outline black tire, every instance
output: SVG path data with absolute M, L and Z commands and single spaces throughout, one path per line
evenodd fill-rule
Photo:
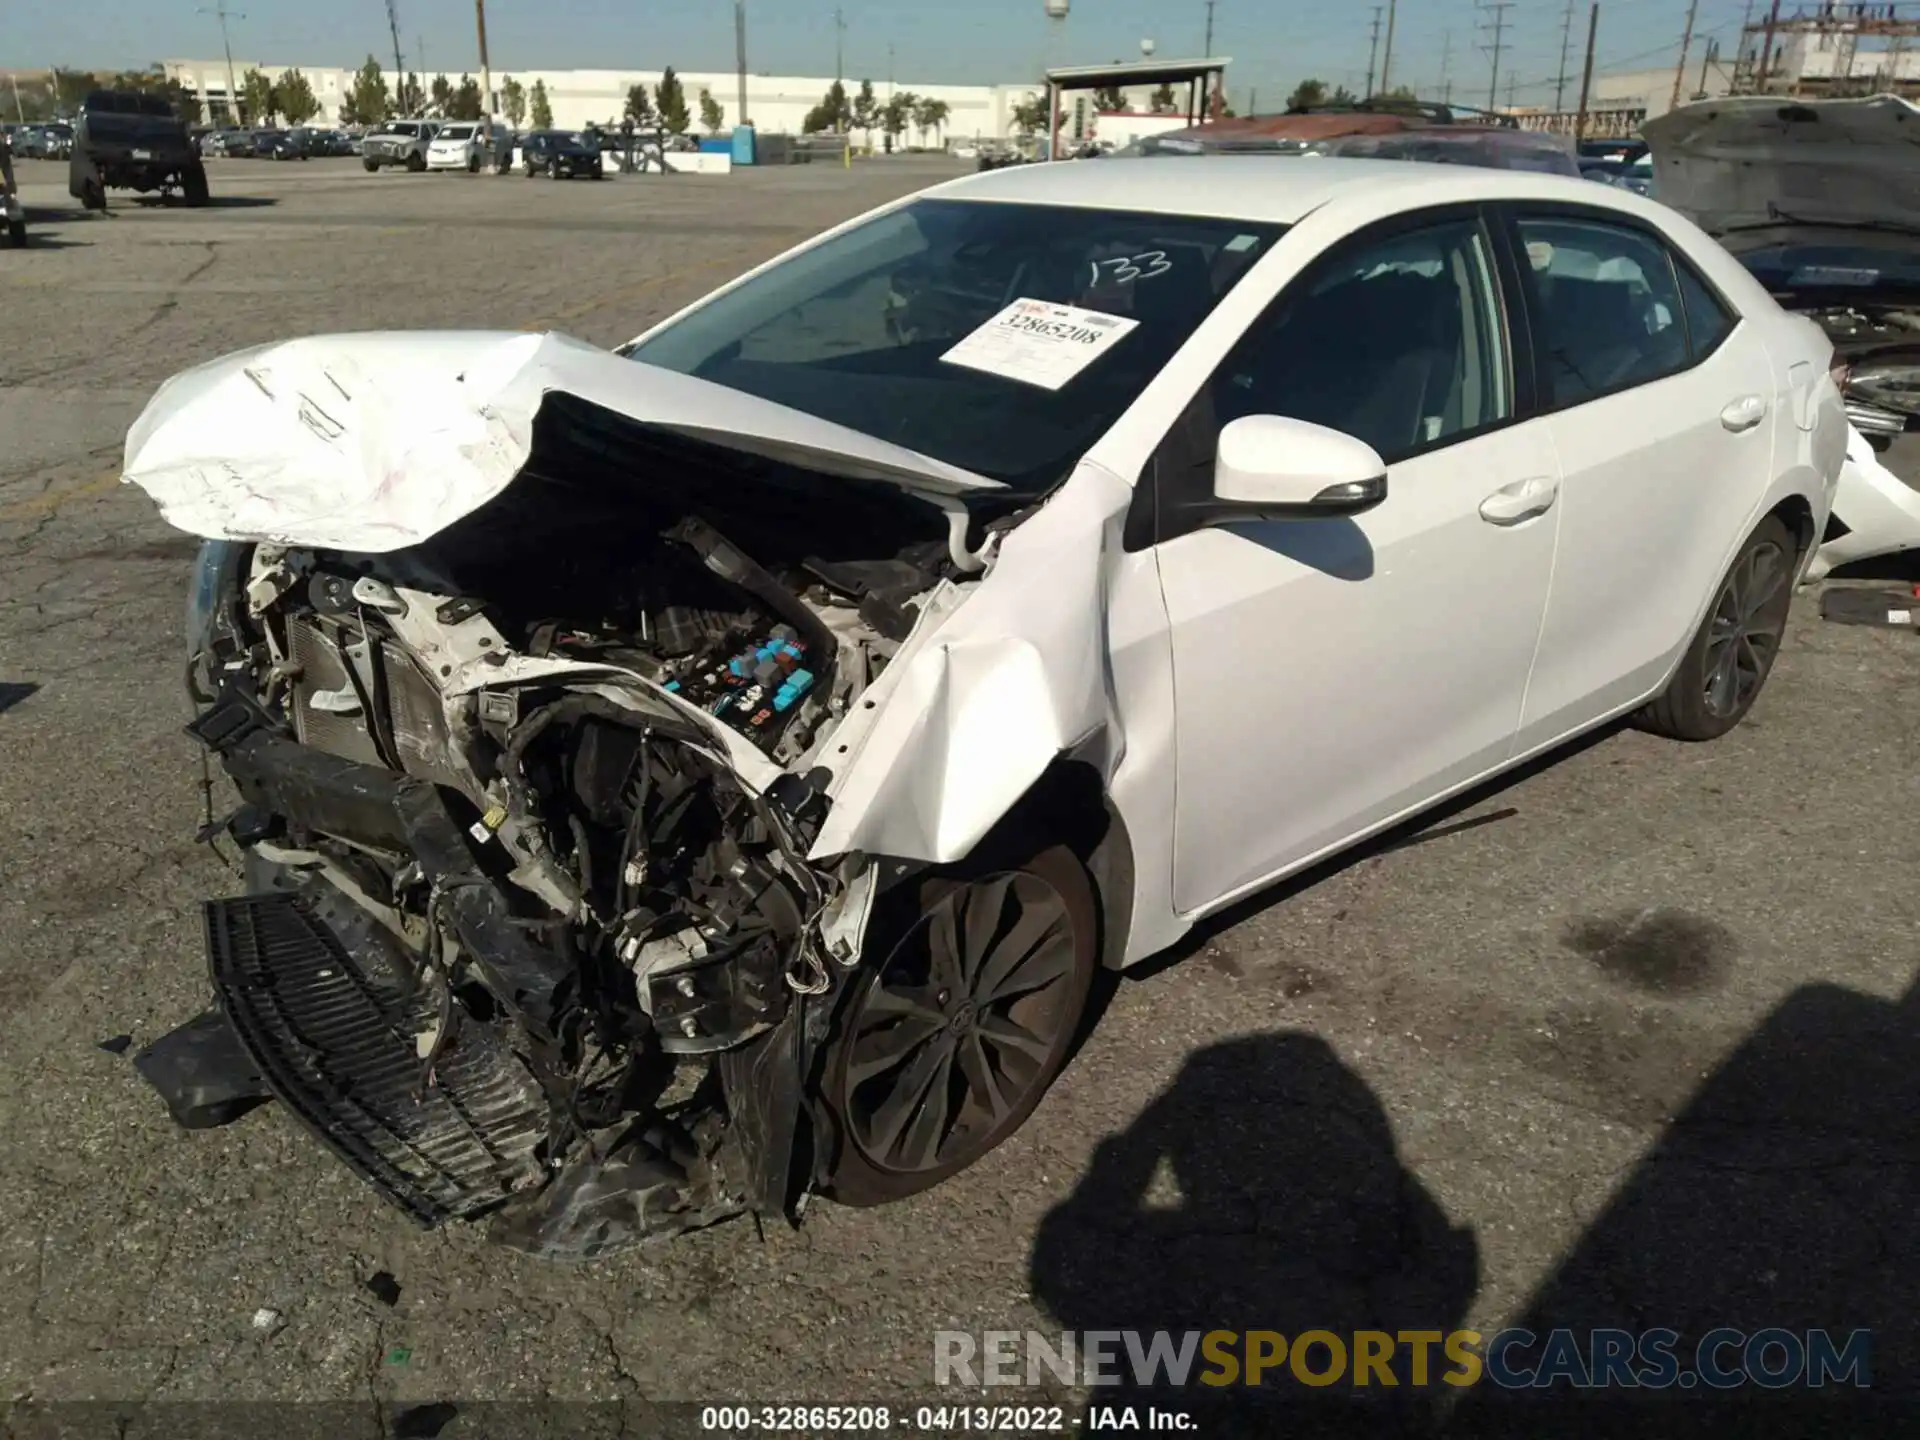
M 548 178 L 554 181 L 558 181 L 563 178 L 563 174 L 562 169 L 558 162 L 549 162 L 546 173 Z
M 209 189 L 207 177 L 203 168 L 197 166 L 185 172 L 182 178 L 182 194 L 185 204 L 191 208 L 204 207 L 209 201 Z
M 524 164 L 525 177 L 530 179 L 535 177 L 537 172 L 535 164 L 531 161 L 526 161 Z
M 98 177 L 88 177 L 82 181 L 80 199 L 84 210 L 104 211 L 106 207 L 106 198 L 104 186 Z
M 830 1167 L 824 1193 L 845 1205 L 870 1206 L 902 1199 L 935 1186 L 978 1161 L 1014 1133 L 1033 1111 L 1071 1053 L 1099 961 L 1098 906 L 1087 870 L 1067 847 L 1055 845 L 1021 859 L 924 880 L 895 919 L 877 923 L 885 956 L 853 977 L 824 1057 L 820 1080 Z
M 27 228 L 24 219 L 16 219 L 8 221 L 8 239 L 11 246 L 18 248 L 26 246 L 28 238 Z
M 418 173 L 426 170 L 426 163 L 423 155 L 417 152 L 408 155 L 405 163 L 408 171 L 412 173 Z
M 469 174 L 476 174 L 480 173 L 481 167 L 481 162 L 478 155 L 472 155 L 469 159 L 467 167 Z
M 1768 516 L 1747 539 L 1716 590 L 1714 599 L 1665 691 L 1633 717 L 1639 728 L 1677 740 L 1704 741 L 1726 734 L 1744 718 L 1761 691 L 1777 656 L 1789 613 L 1799 552 L 1796 536 L 1778 516 Z
M 363 168 L 370 173 L 377 173 L 380 167 L 377 161 L 369 158 L 363 158 Z

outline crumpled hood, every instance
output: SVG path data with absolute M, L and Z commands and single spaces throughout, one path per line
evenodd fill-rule
M 559 391 L 633 420 L 718 445 L 852 478 L 884 481 L 935 500 L 1000 486 L 976 474 L 772 402 L 622 357 L 563 335 L 504 332 L 383 332 L 306 338 L 238 352 L 175 376 L 161 387 L 127 435 L 123 478 L 148 492 L 172 526 L 203 537 L 379 553 L 415 545 L 486 504 L 518 477 L 531 452 L 534 418 L 547 394 Z
M 1641 131 L 1653 151 L 1657 199 L 1688 215 L 1711 234 L 1791 218 L 1828 222 L 1872 220 L 1920 225 L 1920 107 L 1888 94 L 1861 99 L 1808 101 L 1776 97 L 1729 98 L 1690 105 L 1648 121 Z

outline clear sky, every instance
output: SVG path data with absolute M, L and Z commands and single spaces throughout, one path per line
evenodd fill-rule
M 1026 79 L 1047 63 L 1094 63 L 1138 57 L 1141 39 L 1152 38 L 1163 58 L 1185 57 L 1203 50 L 1206 0 L 1072 0 L 1070 17 L 1051 42 L 1041 0 L 843 0 L 846 74 L 885 79 L 891 45 L 901 84 L 1013 82 Z M 733 67 L 732 0 L 487 0 L 490 53 L 495 69 L 567 68 L 729 70 Z M 0 0 L 0 66 L 119 68 L 156 60 L 219 57 L 220 26 L 197 0 Z M 1214 51 L 1235 58 L 1227 80 L 1235 104 L 1244 110 L 1251 88 L 1262 110 L 1276 109 L 1294 83 L 1309 74 L 1359 89 L 1367 68 L 1373 0 L 1216 0 Z M 384 0 L 227 0 L 236 61 L 354 65 L 370 53 L 391 55 Z M 1456 101 L 1486 104 L 1493 9 L 1468 0 L 1400 0 L 1390 79 L 1438 97 L 1444 72 Z M 834 0 L 747 0 L 750 68 L 757 72 L 832 75 L 835 64 Z M 1510 76 L 1521 104 L 1553 101 L 1568 0 L 1516 0 L 1503 10 L 1506 26 L 1499 99 L 1506 102 Z M 1598 68 L 1603 71 L 1674 65 L 1687 0 L 1606 0 L 1601 13 Z M 478 67 L 472 0 L 397 0 L 407 65 L 454 71 Z M 1689 70 L 1697 76 L 1705 36 L 1732 55 L 1747 0 L 1701 0 Z M 1574 104 L 1586 24 L 1586 0 L 1574 0 L 1566 104 Z

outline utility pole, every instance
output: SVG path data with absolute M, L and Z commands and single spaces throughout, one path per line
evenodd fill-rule
M 1387 15 L 1387 27 L 1381 62 L 1380 92 L 1385 93 L 1390 90 L 1390 74 L 1395 22 L 1397 11 L 1397 0 L 1389 0 Z
M 1452 82 L 1450 76 L 1451 44 L 1451 31 L 1450 27 L 1443 31 L 1443 48 L 1440 66 L 1440 77 L 1439 86 L 1442 104 L 1450 103 Z
M 844 35 L 846 27 L 843 11 L 837 7 L 834 13 L 834 22 L 836 38 L 836 82 L 841 83 L 844 79 Z
M 1775 35 L 1780 13 L 1780 0 L 1773 0 L 1766 23 L 1764 41 L 1760 61 L 1756 72 L 1755 93 L 1766 94 Z
M 202 6 L 198 13 L 212 13 L 218 17 L 221 28 L 227 75 L 227 107 L 230 121 L 236 125 L 240 123 L 240 112 L 238 106 L 238 95 L 228 30 L 228 19 L 246 19 L 245 14 L 228 11 L 224 0 L 217 0 L 211 9 Z M 211 119 L 211 106 L 208 110 Z
M 1598 0 L 1594 0 L 1590 7 L 1589 27 L 1577 116 L 1574 131 L 1574 141 L 1577 146 L 1583 138 L 1593 76 L 1599 7 Z
M 18 90 L 17 77 L 10 70 L 9 80 L 16 109 L 17 119 L 24 124 L 24 111 Z
M 1374 92 L 1373 83 L 1375 72 L 1381 23 L 1382 6 L 1375 5 L 1373 9 L 1373 19 L 1371 23 L 1369 57 L 1362 99 L 1372 98 Z
M 734 8 L 735 16 L 737 78 L 737 125 L 747 125 L 751 123 L 747 106 L 747 53 L 745 0 L 735 0 Z
M 398 22 L 396 0 L 387 0 L 386 5 L 394 53 L 395 65 L 394 99 L 396 110 L 404 114 L 405 110 L 402 100 L 405 89 L 405 74 L 400 43 L 398 35 Z
M 485 0 L 475 0 L 477 20 L 480 64 L 482 71 L 482 97 L 483 101 L 482 136 L 490 147 L 492 138 L 491 121 L 493 109 L 493 95 L 491 83 L 484 8 Z
M 1564 92 L 1566 87 L 1571 28 L 1574 11 L 1574 0 L 1568 0 L 1563 17 L 1562 42 L 1556 82 L 1554 110 L 1557 114 L 1564 111 Z
M 1491 45 L 1482 47 L 1491 57 L 1491 68 L 1487 108 L 1491 111 L 1497 107 L 1500 59 L 1504 48 L 1504 34 L 1506 26 L 1506 12 L 1513 7 L 1513 0 L 1484 0 L 1479 7 L 1493 16 L 1490 24 L 1483 24 L 1478 28 L 1491 31 Z
M 1206 17 L 1205 40 L 1202 58 L 1211 58 L 1213 49 L 1214 16 L 1217 0 L 1206 0 Z
M 1698 7 L 1698 0 L 1690 0 L 1674 76 L 1669 110 L 1679 109 L 1686 63 Z

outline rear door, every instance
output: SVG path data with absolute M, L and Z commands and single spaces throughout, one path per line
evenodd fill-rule
M 1611 715 L 1653 692 L 1670 673 L 1771 474 L 1775 416 L 1782 399 L 1765 346 L 1656 229 L 1615 211 L 1513 204 L 1507 213 L 1539 367 L 1538 386 L 1562 476 L 1558 547 L 1542 635 L 1518 741 L 1528 751 Z

